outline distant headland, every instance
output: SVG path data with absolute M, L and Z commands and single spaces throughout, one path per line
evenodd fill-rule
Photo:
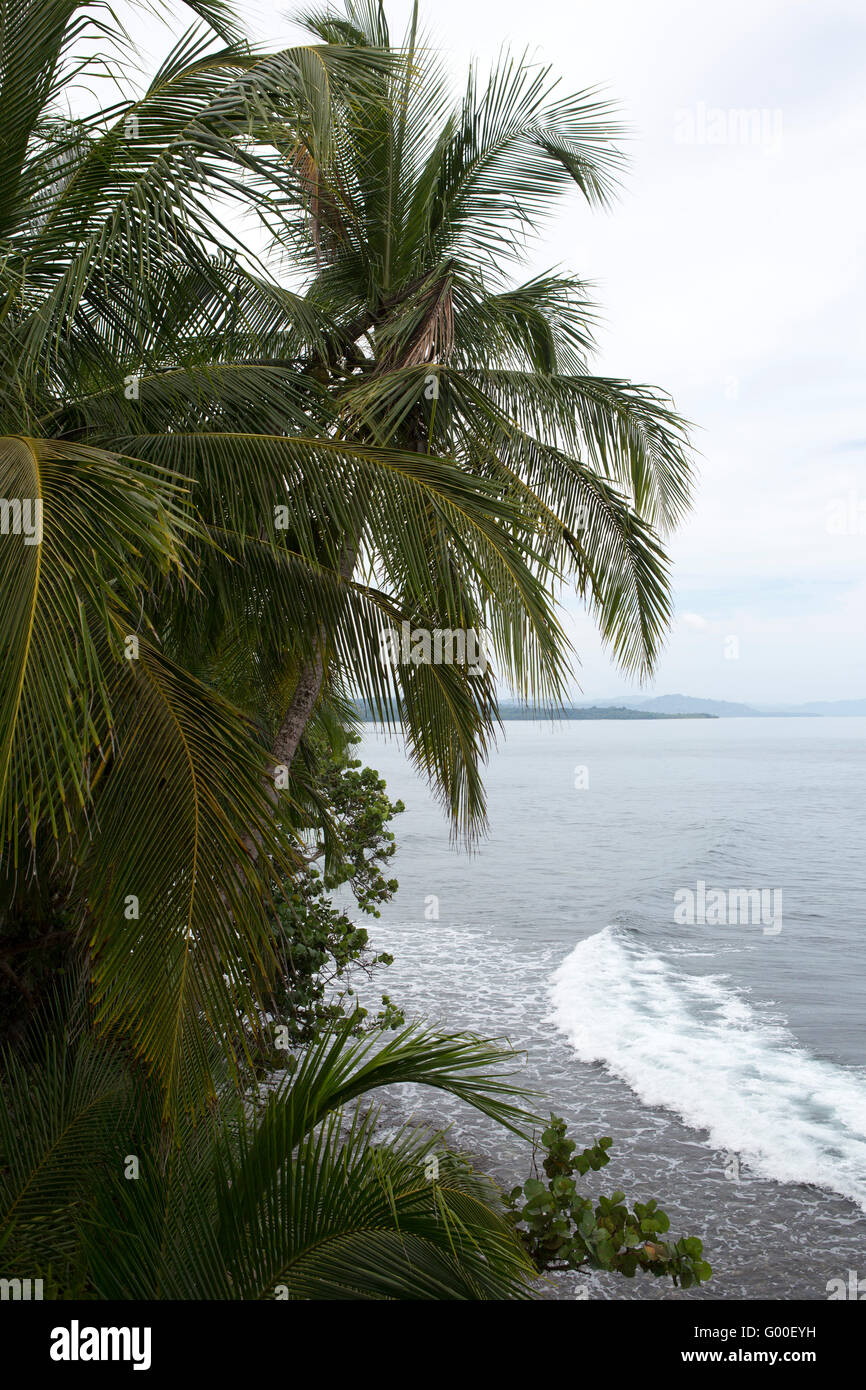
M 503 700 L 498 709 L 502 721 L 538 721 L 743 718 L 790 717 L 849 717 L 866 716 L 866 699 L 835 701 L 817 701 L 799 705 L 748 705 L 743 703 L 673 694 L 649 697 L 620 696 L 590 701 L 580 700 L 560 708 L 534 706 L 511 700 Z M 355 700 L 354 705 L 362 720 L 372 722 L 380 718 L 382 714 L 363 701 Z M 392 708 L 392 718 L 397 712 Z

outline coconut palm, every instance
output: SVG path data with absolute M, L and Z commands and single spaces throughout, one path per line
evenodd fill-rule
M 0 1085 L 0 1223 L 5 1267 L 43 1280 L 45 1297 L 113 1299 L 477 1299 L 530 1297 L 535 1271 L 508 1224 L 494 1185 L 443 1146 L 442 1135 L 404 1128 L 385 1145 L 378 1141 L 370 1094 L 396 1082 L 418 1083 L 449 1092 L 513 1128 L 526 1116 L 514 1106 L 497 1047 L 412 1027 L 381 1044 L 333 1033 L 305 1053 L 294 1072 L 249 1104 L 228 1084 L 203 1120 L 182 1119 L 167 1146 L 159 1090 L 145 1079 L 123 1049 L 97 1038 L 67 999 L 52 1029 L 4 1060 Z
M 560 98 L 548 71 L 505 55 L 485 82 L 473 70 L 463 100 L 455 104 L 442 65 L 417 35 L 417 7 L 404 45 L 393 50 L 381 5 L 348 2 L 343 13 L 312 17 L 308 27 L 324 41 L 350 43 L 356 51 L 388 50 L 397 61 L 381 75 L 381 94 L 354 103 L 335 131 L 327 164 L 309 146 L 288 147 L 298 184 L 275 232 L 294 266 L 306 272 L 305 299 L 340 324 L 317 365 L 337 408 L 341 434 L 456 460 L 466 474 L 494 491 L 531 531 L 528 566 L 551 586 L 574 581 L 624 671 L 644 677 L 652 668 L 669 618 L 668 574 L 657 536 L 676 522 L 689 500 L 684 428 L 660 392 L 590 375 L 592 313 L 583 284 L 572 275 L 547 274 L 516 284 L 510 273 L 525 260 L 528 244 L 563 193 L 576 187 L 590 206 L 608 202 L 621 159 L 610 109 L 590 92 Z M 397 617 L 431 628 L 458 622 L 490 631 L 498 671 L 520 695 L 560 695 L 564 647 L 529 589 L 523 569 L 486 552 L 475 528 L 464 527 L 457 546 L 447 536 L 450 520 L 432 494 L 390 508 L 364 493 L 346 546 L 351 574 L 363 560 Z M 484 814 L 475 750 L 484 747 L 495 717 L 494 691 L 486 701 L 471 680 L 427 667 L 397 667 L 394 692 L 411 751 L 422 770 L 433 774 L 453 815 L 471 825 Z M 275 740 L 274 755 L 290 760 L 330 659 L 306 667 Z M 424 547 L 420 562 L 405 549 L 416 526 Z
M 0 495 L 7 501 L 0 540 L 0 791 L 6 979 L 32 992 L 24 962 L 66 933 L 87 950 L 98 1026 L 124 1035 L 155 1076 L 167 1117 L 198 1110 L 220 1090 L 213 1045 L 233 1075 L 245 1073 L 248 1031 L 263 1018 L 275 969 L 268 908 L 273 884 L 293 872 L 292 784 L 276 795 L 274 768 L 304 782 L 304 729 L 355 694 L 402 727 L 415 762 L 432 779 L 457 827 L 476 832 L 485 824 L 481 766 L 497 723 L 497 677 L 526 698 L 561 699 L 571 656 L 556 614 L 557 586 L 575 583 L 624 670 L 648 673 L 670 617 L 670 590 L 660 537 L 688 503 L 685 430 L 658 392 L 589 374 L 591 308 L 577 279 L 551 273 L 520 284 L 508 275 L 545 212 L 571 187 L 591 205 L 607 201 L 620 162 L 610 110 L 591 94 L 558 98 L 547 73 L 506 57 L 485 84 L 473 75 L 458 105 L 413 23 L 406 45 L 392 46 L 380 6 L 360 3 L 307 21 L 315 42 L 273 55 L 250 50 L 216 4 L 192 5 L 205 24 L 184 35 L 146 89 L 79 117 L 63 106 L 77 78 L 105 65 L 111 35 L 94 10 L 62 0 L 3 0 L 0 51 L 2 369 L 0 373 Z M 494 667 L 382 662 L 382 638 L 405 621 L 423 628 L 487 630 Z M 239 213 L 255 217 L 269 240 L 266 261 L 246 249 Z M 41 535 L 16 533 L 14 503 L 41 507 Z M 36 874 L 41 896 L 36 920 L 21 907 Z

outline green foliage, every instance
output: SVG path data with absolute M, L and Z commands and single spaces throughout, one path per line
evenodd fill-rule
M 591 1147 L 577 1153 L 575 1142 L 567 1137 L 566 1121 L 552 1114 L 540 1140 L 544 1148 L 543 1168 L 547 1183 L 536 1177 L 513 1189 L 505 1200 L 511 1221 L 537 1270 L 575 1270 L 585 1267 L 615 1271 L 631 1279 L 639 1269 L 659 1277 L 670 1276 L 675 1284 L 687 1289 L 711 1278 L 711 1267 L 702 1258 L 703 1244 L 697 1237 L 685 1237 L 673 1242 L 657 1239 L 669 1230 L 670 1221 L 654 1200 L 628 1208 L 624 1192 L 616 1191 L 610 1197 L 600 1196 L 596 1204 L 579 1193 L 575 1176 L 602 1169 L 608 1162 L 612 1138 L 602 1137 Z
M 12 855 L 0 859 L 0 1044 L 24 1036 L 28 1021 L 54 992 L 56 986 L 73 964 L 75 956 L 75 931 L 80 915 L 69 865 L 56 860 L 49 835 L 42 833 L 34 846 L 28 846 L 36 871 L 30 875 L 15 873 Z
M 377 772 L 350 755 L 360 741 L 358 734 L 348 733 L 337 739 L 325 740 L 321 734 L 305 740 L 304 751 L 307 779 L 312 775 L 314 786 L 307 780 L 300 794 L 317 814 L 313 829 L 318 832 L 314 858 L 324 861 L 322 880 L 324 888 L 330 892 L 348 885 L 359 908 L 370 915 L 379 916 L 378 906 L 391 899 L 398 886 L 396 880 L 386 878 L 383 872 L 396 850 L 394 833 L 388 828 L 390 821 L 405 810 L 402 801 L 390 802 L 384 781 Z
M 92 973 L 94 1006 L 103 1027 L 120 1030 L 163 1088 L 167 1122 L 212 1104 L 218 1080 L 209 1058 L 222 1054 L 238 1076 L 251 1071 L 251 1040 L 280 986 L 272 889 L 299 869 L 284 804 L 304 797 L 298 761 L 276 816 L 269 756 L 306 669 L 321 667 L 319 703 L 355 694 L 401 727 L 409 753 L 462 834 L 479 835 L 486 820 L 482 767 L 498 726 L 497 683 L 555 705 L 571 681 L 572 653 L 556 608 L 563 584 L 577 586 L 621 668 L 645 676 L 653 667 L 670 620 L 670 578 L 661 538 L 689 505 L 690 459 L 686 427 L 660 391 L 591 374 L 593 308 L 574 274 L 518 279 L 528 242 L 569 191 L 593 207 L 610 199 L 622 161 L 614 113 L 590 91 L 564 97 L 549 71 L 505 55 L 487 82 L 474 73 L 455 101 L 448 71 L 412 26 L 406 42 L 392 42 L 382 7 L 355 3 L 306 18 L 313 41 L 272 54 L 251 50 L 222 0 L 193 0 L 201 24 L 181 36 L 153 79 L 141 83 L 128 36 L 75 0 L 3 0 L 0 28 L 0 304 L 0 497 L 30 500 L 44 509 L 41 545 L 11 533 L 0 540 L 0 847 L 11 877 L 34 872 L 33 847 L 47 837 L 48 857 L 69 866 L 69 910 Z M 460 664 L 383 663 L 381 642 L 402 624 L 484 632 L 491 663 L 483 673 Z M 308 885 L 310 949 L 346 959 L 358 946 Z M 382 889 L 352 853 L 367 833 L 359 822 L 344 852 L 351 886 L 372 906 Z M 228 205 L 265 231 L 268 251 L 257 260 L 233 231 Z M 18 936 L 0 974 L 28 986 Z M 90 75 L 115 74 L 111 107 L 95 104 Z M 287 263 L 296 289 L 278 279 Z
M 406 1022 L 402 1011 L 384 994 L 381 1009 L 372 1020 L 356 1000 L 351 980 L 359 969 L 369 975 L 378 967 L 392 964 L 388 952 L 371 952 L 367 929 L 354 923 L 347 910 L 333 902 L 331 895 L 342 888 L 350 893 L 358 910 L 378 918 L 380 905 L 390 900 L 399 884 L 384 873 L 396 850 L 394 833 L 388 828 L 393 817 L 405 810 L 402 801 L 391 802 L 380 774 L 350 756 L 354 746 L 361 741 L 356 734 L 329 741 L 319 732 L 305 741 L 300 821 L 316 839 L 299 870 L 275 886 L 274 944 L 280 965 L 271 1008 L 275 1028 L 282 1025 L 287 1045 L 296 1046 L 313 1040 L 322 1028 L 347 1022 L 356 1034 L 369 1028 L 397 1029 Z M 286 1055 L 276 1060 L 285 1067 Z
M 370 1097 L 379 1087 L 407 1081 L 448 1091 L 510 1126 L 524 1119 L 504 1065 L 509 1057 L 490 1043 L 408 1028 L 386 1041 L 350 1038 L 346 1029 L 324 1036 L 306 1052 L 294 1073 L 254 1098 L 224 1084 L 204 1117 L 182 1119 L 170 1137 L 163 1123 L 160 1091 L 121 1046 L 96 1037 L 83 1021 L 64 1010 L 59 1025 L 41 1029 L 33 1047 L 0 1054 L 0 1238 L 6 1267 L 44 1280 L 47 1299 L 492 1299 L 532 1297 L 533 1268 L 501 1211 L 495 1186 L 442 1147 L 440 1138 L 405 1129 L 386 1145 L 376 1142 Z

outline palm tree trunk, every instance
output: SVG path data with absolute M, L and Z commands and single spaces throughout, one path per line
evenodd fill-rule
M 264 779 L 270 800 L 276 811 L 279 801 L 274 782 L 274 774 L 277 768 L 289 769 L 320 694 L 324 678 L 326 634 L 322 631 L 319 636 L 315 656 L 302 667 L 290 703 L 274 740 L 269 761 L 269 775 Z M 354 572 L 358 551 L 357 544 L 344 550 L 340 568 L 341 578 L 348 583 Z M 250 833 L 242 841 L 249 858 L 256 862 L 260 850 L 260 836 Z
M 290 767 L 301 738 L 320 694 L 324 675 L 324 658 L 322 641 L 314 659 L 302 668 L 295 690 L 280 728 L 275 738 L 272 750 L 272 760 L 275 765 Z
M 321 691 L 324 675 L 324 660 L 326 635 L 323 630 L 320 634 L 315 656 L 302 669 L 285 717 L 275 738 L 272 750 L 272 760 L 275 765 L 290 766 L 307 724 L 312 714 Z M 341 580 L 347 585 L 351 582 L 358 556 L 358 543 L 356 539 L 344 547 L 339 570 Z

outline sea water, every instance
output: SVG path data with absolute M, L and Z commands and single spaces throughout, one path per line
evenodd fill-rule
M 624 1189 L 631 1200 L 655 1197 L 671 1217 L 672 1233 L 700 1234 L 715 1277 L 702 1291 L 674 1292 L 669 1281 L 604 1275 L 555 1281 L 552 1297 L 827 1298 L 829 1283 L 866 1266 L 866 719 L 757 718 L 716 720 L 508 722 L 485 772 L 490 832 L 470 854 L 453 846 L 443 813 L 398 744 L 367 725 L 361 754 L 408 808 L 395 822 L 399 891 L 370 928 L 372 944 L 396 957 L 361 993 L 368 1003 L 385 989 L 408 1015 L 507 1040 L 524 1054 L 518 1080 L 543 1093 L 538 1105 L 564 1116 L 581 1145 L 607 1133 L 614 1139 L 611 1164 L 588 1181 L 587 1191 Z M 507 1187 L 529 1175 L 527 1146 L 456 1101 L 412 1088 L 400 1096 L 400 1109 L 420 1122 L 450 1124 L 450 1138 Z

